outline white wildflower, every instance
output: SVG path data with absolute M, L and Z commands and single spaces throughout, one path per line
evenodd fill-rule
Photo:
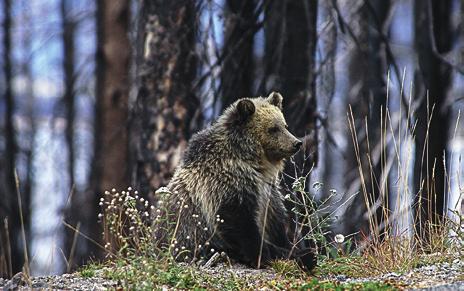
M 340 244 L 344 242 L 345 238 L 344 235 L 340 234 L 335 235 L 335 239 L 334 237 L 336 243 Z
M 165 187 L 161 187 L 155 191 L 155 195 L 158 194 L 165 193 L 163 194 L 167 193 L 171 193 L 172 192 L 168 189 L 170 188 Z

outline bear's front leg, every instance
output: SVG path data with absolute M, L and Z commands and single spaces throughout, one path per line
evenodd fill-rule
M 223 204 L 218 213 L 223 222 L 219 224 L 217 231 L 223 243 L 225 250 L 231 258 L 235 259 L 241 262 L 258 268 L 258 262 L 260 257 L 260 267 L 269 262 L 270 258 L 269 250 L 267 244 L 263 243 L 261 234 L 255 220 L 257 205 L 256 198 L 251 195 L 245 195 L 239 196 L 235 195 Z

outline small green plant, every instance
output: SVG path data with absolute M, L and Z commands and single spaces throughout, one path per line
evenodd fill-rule
M 306 280 L 296 280 L 292 279 L 284 280 L 275 280 L 268 282 L 268 283 L 265 289 L 280 290 L 332 290 L 336 291 L 349 290 L 395 290 L 396 288 L 388 283 L 378 282 L 374 282 L 346 283 L 340 283 L 335 281 L 321 280 L 315 278 L 311 278 Z
M 271 266 L 274 271 L 285 278 L 303 278 L 307 276 L 294 260 L 277 260 L 273 262 L 272 262 Z
M 321 281 L 316 280 L 318 279 L 313 279 L 313 280 L 298 287 L 297 290 L 334 290 L 338 291 L 345 290 L 395 290 L 395 288 L 389 284 L 380 282 L 373 282 L 351 283 L 344 283 Z
M 96 269 L 97 271 L 100 267 L 101 269 L 101 265 L 91 263 L 81 268 L 78 272 L 82 277 L 86 278 L 90 278 L 95 277 L 96 273 Z
M 452 245 L 457 246 L 456 250 L 461 258 L 464 256 L 464 199 L 462 202 L 462 213 L 456 210 L 452 210 L 453 217 L 450 218 L 447 222 L 449 226 L 450 232 L 451 232 L 450 239 L 452 241 Z M 462 190 L 460 200 L 464 198 L 464 192 Z
M 330 227 L 332 216 L 331 201 L 336 194 L 336 190 L 331 190 L 328 196 L 320 201 L 316 201 L 315 196 L 322 188 L 323 184 L 319 182 L 313 183 L 312 187 L 315 193 L 310 193 L 307 189 L 306 183 L 308 179 L 307 175 L 295 178 L 295 179 L 292 185 L 291 194 L 287 194 L 285 197 L 293 206 L 292 211 L 295 217 L 295 224 L 296 234 L 294 244 L 298 244 L 301 240 L 305 240 L 316 243 L 317 247 L 314 251 L 319 256 L 329 255 L 334 246 L 327 238 L 331 234 Z
M 316 274 L 321 276 L 336 275 L 344 275 L 348 277 L 354 278 L 358 278 L 366 276 L 365 269 L 365 262 L 362 257 L 353 255 L 354 256 L 348 256 L 333 258 L 327 258 L 319 262 Z
M 116 260 L 108 264 L 109 268 L 105 269 L 105 277 L 122 282 L 124 288 L 134 290 L 152 290 L 164 286 L 168 286 L 175 289 L 202 290 L 220 289 L 225 290 L 242 290 L 246 283 L 233 275 L 214 276 L 202 271 L 197 267 L 173 261 L 168 262 L 157 259 L 148 259 L 137 256 L 134 257 Z

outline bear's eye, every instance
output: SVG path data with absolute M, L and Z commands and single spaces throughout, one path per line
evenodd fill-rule
M 279 127 L 275 126 L 270 128 L 269 128 L 268 132 L 272 134 L 275 133 L 279 132 L 280 131 Z

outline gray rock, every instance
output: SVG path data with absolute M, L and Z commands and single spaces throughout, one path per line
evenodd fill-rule
M 435 291 L 449 291 L 460 290 L 460 291 L 464 290 L 464 282 L 455 282 L 457 283 L 443 285 L 426 288 L 418 289 L 411 289 L 414 290 Z

